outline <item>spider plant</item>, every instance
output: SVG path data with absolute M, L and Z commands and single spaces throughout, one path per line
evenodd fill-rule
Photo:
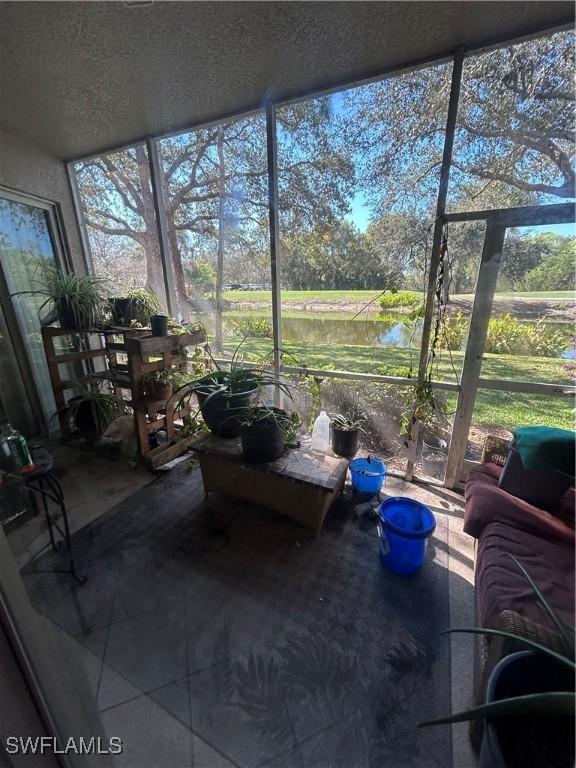
M 73 330 L 94 328 L 103 318 L 107 304 L 105 296 L 107 284 L 106 279 L 93 275 L 80 276 L 74 273 L 65 272 L 52 261 L 44 258 L 36 258 L 31 263 L 34 275 L 31 282 L 39 287 L 32 290 L 18 292 L 12 295 L 19 297 L 26 295 L 44 296 L 45 300 L 38 309 L 39 314 L 45 307 L 57 313 L 62 328 Z
M 334 429 L 342 431 L 360 431 L 365 432 L 364 426 L 365 419 L 361 417 L 357 419 L 340 414 L 330 414 L 330 426 Z
M 261 404 L 257 404 L 240 412 L 237 417 L 244 456 L 248 461 L 263 462 L 272 461 L 280 457 L 284 452 L 296 429 L 299 418 L 295 412 L 290 414 L 281 409 Z
M 71 382 L 64 382 L 65 386 L 73 389 L 76 394 L 69 400 L 64 409 L 78 430 L 87 436 L 96 435 L 101 436 L 112 422 L 120 416 L 130 413 L 130 409 L 126 402 L 112 393 L 102 391 L 102 381 L 95 379 L 85 385 L 77 381 Z

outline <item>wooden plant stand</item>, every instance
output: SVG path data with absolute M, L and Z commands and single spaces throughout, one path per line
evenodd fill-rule
M 95 379 L 104 379 L 110 381 L 115 392 L 120 397 L 124 396 L 122 390 L 130 390 L 130 382 L 127 363 L 118 361 L 117 356 L 119 352 L 127 353 L 126 340 L 128 336 L 142 333 L 142 330 L 122 328 L 75 330 L 69 330 L 58 327 L 42 327 L 41 331 L 46 359 L 63 440 L 67 441 L 72 438 L 67 417 L 65 392 L 73 389 L 73 383 L 78 382 L 84 384 Z M 82 374 L 63 376 L 60 369 L 62 364 L 70 364 L 74 366 L 82 365 Z M 58 338 L 69 337 L 74 351 L 59 352 L 56 347 Z M 90 370 L 94 365 L 94 361 L 100 361 L 101 371 Z
M 188 433 L 185 424 L 191 413 L 190 405 L 180 405 L 180 395 L 174 395 L 167 401 L 159 401 L 146 393 L 144 380 L 146 375 L 155 371 L 176 368 L 186 369 L 186 361 L 182 354 L 188 347 L 200 345 L 206 341 L 206 335 L 203 331 L 195 333 L 174 334 L 158 338 L 148 333 L 127 339 L 128 368 L 137 441 L 140 454 L 144 462 L 150 469 L 155 469 L 184 453 L 196 436 Z M 165 432 L 165 441 L 154 447 L 150 446 L 150 436 L 161 431 Z M 184 419 L 184 424 L 175 423 Z
M 67 417 L 65 391 L 73 389 L 73 382 L 85 383 L 99 379 L 108 381 L 117 396 L 125 400 L 133 408 L 138 449 L 142 459 L 149 468 L 154 469 L 182 454 L 194 438 L 177 422 L 190 416 L 190 407 L 178 407 L 179 396 L 175 396 L 166 402 L 155 400 L 145 393 L 144 377 L 150 372 L 172 368 L 186 368 L 186 362 L 181 353 L 187 348 L 203 344 L 206 340 L 205 332 L 174 334 L 163 337 L 153 337 L 149 330 L 111 326 L 103 329 L 69 330 L 53 327 L 42 327 L 42 337 L 63 440 L 68 441 L 72 438 Z M 63 377 L 59 367 L 63 364 L 82 364 L 82 375 Z M 57 352 L 56 338 L 70 336 L 75 351 Z M 166 441 L 154 447 L 150 445 L 150 436 L 162 430 L 166 432 Z M 102 370 L 92 371 L 94 361 L 99 361 Z

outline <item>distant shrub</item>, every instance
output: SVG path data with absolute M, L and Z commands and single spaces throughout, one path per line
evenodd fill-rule
M 380 297 L 379 302 L 382 314 L 387 310 L 394 309 L 404 309 L 417 310 L 421 306 L 423 302 L 421 293 L 414 291 L 403 290 L 395 292 L 387 291 Z
M 272 326 L 265 318 L 248 317 L 232 318 L 227 318 L 227 322 L 229 329 L 234 336 L 256 338 L 273 338 L 273 333 Z
M 489 322 L 485 352 L 490 353 L 512 355 L 525 355 L 543 357 L 560 357 L 568 343 L 568 336 L 564 331 L 551 330 L 542 318 L 534 323 L 522 322 L 509 314 L 500 317 L 491 318 Z M 468 320 L 463 316 L 461 311 L 445 321 L 441 339 L 441 346 L 446 349 L 457 351 L 462 349 L 467 332 Z

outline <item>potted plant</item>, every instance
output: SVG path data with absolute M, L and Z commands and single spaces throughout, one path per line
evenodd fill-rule
M 127 328 L 137 322 L 141 327 L 149 326 L 153 315 L 159 315 L 163 312 L 161 305 L 154 293 L 146 289 L 138 288 L 132 288 L 124 297 L 107 299 L 109 304 L 112 315 L 113 323 Z
M 278 386 L 289 395 L 287 388 L 270 373 L 257 367 L 244 367 L 233 364 L 229 371 L 220 369 L 211 372 L 196 380 L 191 386 L 196 395 L 201 413 L 209 429 L 215 434 L 222 437 L 235 437 L 240 436 L 241 414 L 249 406 L 260 389 L 266 385 Z
M 103 278 L 92 275 L 81 276 L 74 273 L 65 272 L 51 260 L 39 258 L 34 260 L 33 265 L 35 277 L 32 281 L 38 285 L 37 289 L 12 294 L 17 297 L 28 295 L 45 296 L 45 301 L 39 306 L 39 312 L 46 308 L 52 309 L 52 315 L 57 317 L 63 329 L 78 330 L 94 328 L 103 318 L 106 306 L 105 291 L 107 283 Z M 42 322 L 51 322 L 50 316 Z
M 289 414 L 283 409 L 261 405 L 256 405 L 243 411 L 240 415 L 240 434 L 244 458 L 250 462 L 268 462 L 276 460 L 284 453 L 287 440 L 294 430 L 297 417 L 293 414 Z
M 163 369 L 146 374 L 144 378 L 144 383 L 149 395 L 156 400 L 161 401 L 167 401 L 172 395 L 173 390 L 174 372 L 169 369 Z
M 362 418 L 355 419 L 341 414 L 334 414 L 330 416 L 331 444 L 333 452 L 342 457 L 350 458 L 355 455 L 359 447 L 360 433 L 364 431 L 363 426 L 365 420 Z
M 101 391 L 102 382 L 95 380 L 84 385 L 78 382 L 65 383 L 78 393 L 68 401 L 65 407 L 72 424 L 87 440 L 93 441 L 102 435 L 114 419 L 131 412 L 126 402 L 112 393 Z
M 504 657 L 495 667 L 489 679 L 485 704 L 448 717 L 422 723 L 421 727 L 467 721 L 484 718 L 484 727 L 480 761 L 481 768 L 561 768 L 572 765 L 574 750 L 574 722 L 576 698 L 574 691 L 575 655 L 575 630 L 558 616 L 525 568 L 518 560 L 510 555 L 524 576 L 543 610 L 547 613 L 557 630 L 552 641 L 537 640 L 515 632 L 485 628 L 466 628 L 450 629 L 445 632 L 481 634 L 504 637 L 522 645 L 531 651 L 514 653 Z

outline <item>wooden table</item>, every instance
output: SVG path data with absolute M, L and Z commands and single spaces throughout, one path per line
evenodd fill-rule
M 259 464 L 248 463 L 243 459 L 240 438 L 224 439 L 208 433 L 196 441 L 189 447 L 198 454 L 203 479 L 205 495 L 216 492 L 256 503 L 288 516 L 310 529 L 317 535 L 320 531 L 329 508 L 343 488 L 349 463 L 347 459 L 312 451 L 309 446 L 310 440 L 309 435 L 303 436 L 301 448 L 289 449 L 277 461 Z

